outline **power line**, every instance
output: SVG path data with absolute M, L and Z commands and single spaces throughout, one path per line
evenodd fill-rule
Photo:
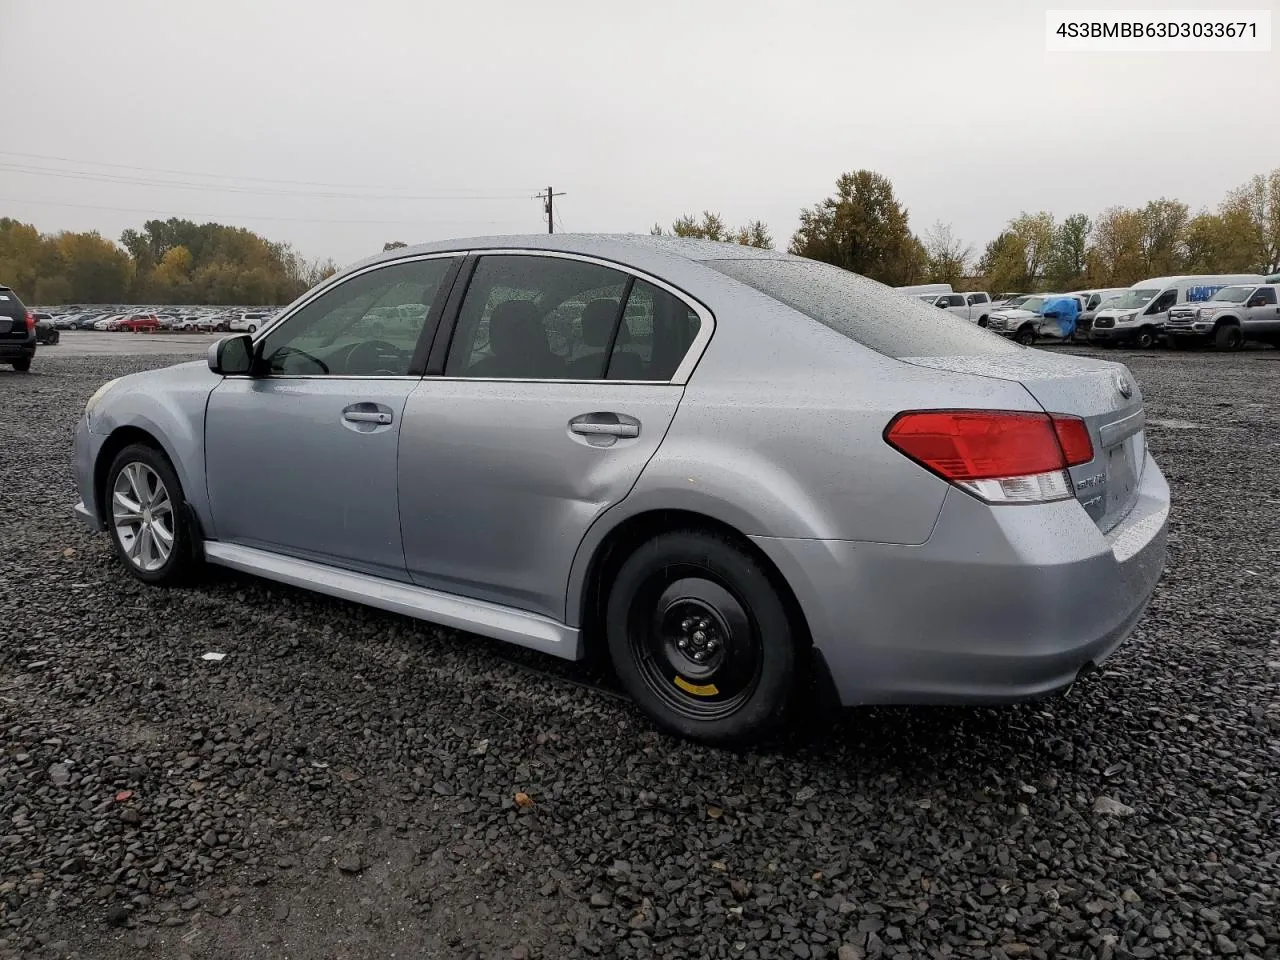
M 168 216 L 194 219 L 205 218 L 212 220 L 256 220 L 260 221 L 360 225 L 383 225 L 392 226 L 409 225 L 424 226 L 434 224 L 484 224 L 489 225 L 504 224 L 515 225 L 524 223 L 518 220 L 427 220 L 421 219 L 381 220 L 311 218 L 264 216 L 253 214 L 243 215 L 215 214 L 159 210 L 152 208 L 136 208 L 0 197 L 0 203 L 26 204 L 131 213 L 153 216 Z
M 297 186 L 311 186 L 344 189 L 363 189 L 378 190 L 411 189 L 393 187 L 313 181 L 260 177 L 249 175 L 235 175 L 133 165 L 12 151 L 0 150 L 0 155 L 38 160 L 70 163 L 90 167 L 101 167 L 142 172 L 158 173 L 237 181 L 248 181 Z M 527 193 L 528 188 L 514 188 L 487 188 L 487 192 L 510 192 Z M 478 188 L 438 188 L 432 188 L 439 192 L 475 192 Z
M 162 180 L 83 171 L 61 171 L 29 166 L 22 166 L 0 162 L 0 170 L 23 175 L 47 177 L 122 185 L 171 188 L 204 192 L 296 197 L 310 199 L 392 200 L 405 201 L 502 201 L 524 199 L 521 194 L 497 195 L 423 195 L 328 193 L 305 191 L 289 191 L 263 187 L 259 188 Z

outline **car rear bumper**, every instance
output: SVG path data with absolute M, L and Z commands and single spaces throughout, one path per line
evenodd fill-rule
M 6 341 L 0 340 L 0 362 L 11 362 L 15 360 L 32 359 L 36 352 L 37 342 L 33 335 L 32 339 L 21 341 Z
M 1142 615 L 1164 567 L 1170 490 L 1155 462 L 1147 456 L 1137 501 L 1125 519 L 1105 536 L 1075 500 L 1044 505 L 990 507 L 960 491 L 950 490 L 930 541 L 918 546 L 831 541 L 752 538 L 774 561 L 796 593 L 814 641 L 827 664 L 842 703 L 993 703 L 1032 699 L 1068 687 L 1082 672 L 1102 663 L 1132 631 Z

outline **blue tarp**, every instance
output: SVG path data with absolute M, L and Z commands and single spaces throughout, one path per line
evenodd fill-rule
M 1041 313 L 1046 322 L 1041 324 L 1040 336 L 1068 338 L 1074 334 L 1080 307 L 1074 297 L 1051 297 L 1043 306 Z M 1053 330 L 1056 321 L 1057 333 Z

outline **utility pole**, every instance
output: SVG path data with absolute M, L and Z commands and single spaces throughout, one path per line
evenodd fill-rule
M 564 192 L 555 193 L 550 185 L 546 189 L 545 194 L 539 194 L 537 197 L 544 200 L 544 209 L 547 219 L 547 230 L 548 234 L 554 233 L 554 223 L 553 200 L 554 196 L 564 196 Z

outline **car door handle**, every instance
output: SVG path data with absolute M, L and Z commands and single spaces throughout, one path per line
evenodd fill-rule
M 575 421 L 570 424 L 571 431 L 578 434 L 588 436 L 610 436 L 622 438 L 634 438 L 639 436 L 639 424 L 621 422 L 615 423 L 584 421 Z
M 358 423 L 370 423 L 382 425 L 392 424 L 394 416 L 389 412 L 347 408 L 343 413 L 343 419 L 349 422 Z

